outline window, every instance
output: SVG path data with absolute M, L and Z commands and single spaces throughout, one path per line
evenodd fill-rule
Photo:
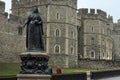
M 23 32 L 22 27 L 18 27 L 18 34 L 21 35 L 22 35 Z
M 94 31 L 94 27 L 92 25 L 92 33 Z
M 109 51 L 107 54 L 107 58 L 109 59 Z
M 71 47 L 71 52 L 69 53 L 74 54 L 74 49 L 75 48 Z
M 74 31 L 71 31 L 71 38 L 74 38 Z
M 109 29 L 107 29 L 107 35 L 111 36 L 109 35 L 111 35 L 111 30 Z
M 58 13 L 56 13 L 56 19 L 59 20 L 60 18 L 60 14 Z
M 103 53 L 103 58 L 105 58 L 105 53 Z
M 91 57 L 94 57 L 94 52 L 91 52 Z
M 102 45 L 105 45 L 105 41 L 103 39 L 102 41 Z
M 104 35 L 104 29 L 103 27 L 102 32 Z
M 95 51 L 91 51 L 90 56 L 90 58 L 95 58 Z
M 91 45 L 94 45 L 95 44 L 95 40 L 92 36 L 91 41 Z
M 55 30 L 55 35 L 56 37 L 60 37 L 61 33 L 62 32 L 58 29 Z
M 60 53 L 60 46 L 59 45 L 55 45 L 54 50 L 55 53 Z

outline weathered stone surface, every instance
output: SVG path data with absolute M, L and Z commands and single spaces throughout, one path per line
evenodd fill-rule
M 19 62 L 20 60 L 18 55 L 22 52 L 25 51 L 25 39 L 24 35 L 19 35 L 18 32 L 19 23 L 15 21 L 10 20 L 5 17 L 3 16 L 5 15 L 0 14 L 1 19 L 0 24 L 1 24 L 0 27 L 0 62 L 9 62 L 7 63 L 12 62 Z
M 25 28 L 23 31 L 23 35 L 21 35 L 17 32 L 19 32 L 19 27 L 23 21 L 31 12 L 31 7 L 34 5 L 39 5 L 40 14 L 43 20 L 44 32 L 45 33 L 43 37 L 46 48 L 46 53 L 47 53 L 52 56 L 51 57 L 49 63 L 56 66 L 59 65 L 69 67 L 75 67 L 79 63 L 78 58 L 89 59 L 113 60 L 114 53 L 112 53 L 113 47 L 113 42 L 114 36 L 112 40 L 110 33 L 113 29 L 113 20 L 111 15 L 107 17 L 106 12 L 103 11 L 98 9 L 98 10 L 91 9 L 89 14 L 87 9 L 78 9 L 77 11 L 77 0 L 41 0 L 37 2 L 39 0 L 35 0 L 30 2 L 24 0 L 19 2 L 20 1 L 16 2 L 18 0 L 14 0 L 12 3 L 12 14 L 10 15 L 10 19 L 7 18 L 7 14 L 4 11 L 4 4 L 3 2 L 1 7 L 2 13 L 0 13 L 0 62 L 16 62 L 20 61 L 18 55 L 26 50 L 25 47 Z M 55 52 L 55 48 L 56 44 L 60 46 L 60 52 Z M 60 30 L 60 36 L 58 37 L 55 36 L 56 32 L 55 33 L 56 29 Z M 92 36 L 95 39 L 94 44 L 91 44 L 91 40 Z M 96 54 L 92 57 L 90 53 L 92 52 L 93 50 Z M 117 52 L 115 52 L 115 54 L 119 54 L 119 48 L 118 44 Z M 120 41 L 118 40 L 115 42 L 117 43 Z M 118 37 L 114 39 L 120 39 Z M 84 62 L 86 66 L 87 66 L 85 62 Z M 25 4 L 30 4 L 28 5 Z
M 98 69 L 102 70 L 106 70 L 119 69 L 120 67 L 120 61 L 116 61 L 108 60 L 110 61 L 106 60 L 96 60 L 86 59 L 82 59 L 80 60 L 79 61 L 79 67 L 82 68 L 96 69 L 100 70 Z
M 79 42 L 78 40 L 79 47 L 78 45 L 79 52 L 78 52 L 80 56 L 78 57 L 85 59 L 99 59 L 112 60 L 113 58 L 112 53 L 113 55 L 112 51 L 113 45 L 113 40 L 111 36 L 111 32 L 113 29 L 113 21 L 112 16 L 107 17 L 106 14 L 107 13 L 103 11 L 98 9 L 96 10 L 97 12 L 95 13 L 95 9 L 91 9 L 91 12 L 88 12 L 88 9 L 79 9 L 78 12 L 78 22 L 80 18 L 81 20 L 81 26 L 78 28 L 80 28 L 78 36 Z
M 18 16 L 23 18 L 27 17 L 30 13 L 31 9 L 32 6 L 36 4 L 39 5 L 38 8 L 43 21 L 44 34 L 43 39 L 46 41 L 44 41 L 46 48 L 46 53 L 51 54 L 49 55 L 54 55 L 54 58 L 52 58 L 53 61 L 57 61 L 55 62 L 58 63 L 62 65 L 67 65 L 67 67 L 71 66 L 71 67 L 75 66 L 75 64 L 77 65 L 77 32 L 77 28 L 76 19 L 77 15 L 76 11 L 77 7 L 77 0 L 61 0 L 63 1 L 57 0 L 52 1 L 48 0 L 40 0 L 39 2 L 35 1 L 30 2 L 29 5 L 25 5 L 28 3 L 25 1 L 21 1 L 16 3 L 16 1 L 13 1 L 17 4 L 12 3 L 12 11 L 14 16 Z M 59 53 L 55 52 L 55 46 L 58 45 L 60 46 L 60 51 Z M 56 28 L 57 29 L 60 31 L 60 35 L 59 37 L 55 36 L 56 32 Z M 65 57 L 62 55 L 67 55 L 72 57 Z M 73 63 L 69 61 L 75 60 L 75 62 Z M 50 64 L 53 64 L 52 61 L 50 61 Z M 70 49 L 73 48 L 72 50 Z M 19 11 L 19 15 L 18 13 Z M 61 59 L 61 63 L 60 61 Z M 72 59 L 69 59 L 70 58 Z

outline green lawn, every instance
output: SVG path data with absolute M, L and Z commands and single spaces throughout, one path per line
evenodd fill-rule
M 16 63 L 0 63 L 0 76 L 7 76 L 12 75 L 10 76 L 18 74 L 20 70 L 20 64 Z M 63 68 L 61 69 L 63 74 L 64 74 L 68 73 L 66 74 L 71 73 L 82 73 L 88 71 L 97 71 L 93 69 L 84 69 L 76 68 L 78 69 L 74 68 Z M 55 73 L 55 69 L 57 68 L 53 68 L 53 73 Z
M 20 67 L 19 69 L 20 64 L 16 63 L 0 63 L 0 76 L 4 76 L 15 75 L 19 73 Z
M 62 68 L 62 73 L 84 73 L 88 71 L 97 71 L 94 69 L 87 69 L 75 68 Z

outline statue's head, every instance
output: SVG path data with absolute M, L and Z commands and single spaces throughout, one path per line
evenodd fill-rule
M 38 8 L 37 6 L 33 6 L 32 9 L 33 13 L 39 13 Z

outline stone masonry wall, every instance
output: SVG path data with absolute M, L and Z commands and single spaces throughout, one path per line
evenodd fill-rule
M 0 17 L 2 20 L 0 22 L 1 26 L 0 24 L 0 62 L 19 62 L 20 60 L 19 61 L 19 56 L 18 56 L 21 52 L 25 51 L 25 39 L 24 35 L 19 35 L 18 33 L 18 29 L 19 23 L 10 19 L 9 20 L 6 16 L 5 18 L 5 15 L 1 14 Z
M 55 66 L 68 67 L 75 68 L 77 66 L 75 61 L 76 57 L 74 55 L 70 55 L 62 54 L 63 55 L 59 54 L 50 54 L 50 57 L 49 64 L 53 64 L 51 65 L 54 66 L 55 68 Z
M 86 59 L 83 59 L 79 60 L 79 68 L 83 68 L 96 69 L 108 70 L 109 69 L 120 69 L 120 61 L 104 60 L 94 60 Z

